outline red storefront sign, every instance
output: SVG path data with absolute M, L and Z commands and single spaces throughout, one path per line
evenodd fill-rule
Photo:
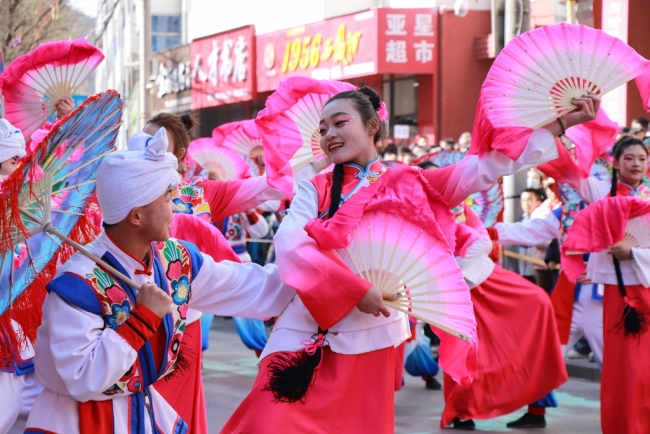
M 257 92 L 274 90 L 282 79 L 296 75 L 324 79 L 345 79 L 382 73 L 429 74 L 437 73 L 437 13 L 435 9 L 400 9 L 376 8 L 365 12 L 335 18 L 295 28 L 257 36 Z
M 377 74 L 377 10 L 371 10 L 365 12 L 331 19 L 299 27 L 257 36 L 256 46 L 259 57 L 257 63 L 257 92 L 274 90 L 282 79 L 292 76 L 308 76 L 320 79 L 343 79 L 374 74 Z
M 378 68 L 380 73 L 429 74 L 437 73 L 438 57 L 437 45 L 438 41 L 437 20 L 437 9 L 394 9 L 382 8 L 377 10 L 379 30 L 378 35 Z
M 254 92 L 255 57 L 254 26 L 247 26 L 238 29 L 199 39 L 192 41 L 190 49 L 191 63 L 192 109 L 197 109 L 251 100 Z

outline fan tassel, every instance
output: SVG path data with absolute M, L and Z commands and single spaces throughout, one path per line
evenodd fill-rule
M 622 325 L 626 336 L 638 337 L 647 330 L 647 321 L 644 315 L 639 312 L 631 301 L 625 296 L 625 307 L 623 311 Z
M 316 371 L 322 360 L 323 353 L 324 337 L 327 332 L 319 329 L 319 334 L 312 336 L 312 340 L 302 341 L 306 349 L 295 354 L 282 354 L 277 357 L 277 360 L 269 364 L 269 370 L 268 375 L 269 381 L 263 390 L 268 390 L 272 392 L 276 402 L 282 402 L 293 403 L 299 401 L 303 403 L 306 401 L 306 396 L 309 387 L 313 382 Z

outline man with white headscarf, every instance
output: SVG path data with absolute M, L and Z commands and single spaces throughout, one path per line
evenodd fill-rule
M 3 363 L 4 368 L 0 367 L 0 414 L 0 433 L 5 433 L 9 431 L 19 416 L 25 417 L 28 415 L 35 398 L 43 388 L 36 381 L 34 371 L 34 348 L 27 338 L 25 343 L 21 346 L 19 358 L 9 360 L 9 368 Z M 21 131 L 13 126 L 5 119 L 0 119 L 0 191 L 2 187 L 2 180 L 14 172 L 17 166 L 17 161 L 25 155 L 25 141 Z M 11 323 L 13 331 L 18 338 L 24 336 L 23 330 L 18 322 L 12 319 Z
M 97 195 L 103 214 L 105 232 L 87 248 L 141 285 L 138 291 L 80 254 L 74 255 L 47 287 L 49 293 L 43 306 L 43 323 L 38 332 L 39 345 L 36 355 L 36 375 L 45 388 L 34 404 L 25 432 L 74 433 L 185 433 L 188 427 L 156 390 L 155 382 L 174 371 L 189 307 L 218 315 L 257 317 L 277 316 L 295 295 L 294 290 L 282 284 L 276 266 L 261 267 L 255 264 L 216 263 L 190 243 L 169 238 L 172 215 L 171 190 L 179 181 L 176 158 L 167 149 L 166 133 L 161 129 L 145 150 L 116 152 L 105 157 L 100 166 L 97 178 Z
M 25 140 L 20 130 L 14 127 L 5 119 L 0 119 L 0 181 L 1 181 L 15 170 L 18 159 L 26 155 L 25 146 Z

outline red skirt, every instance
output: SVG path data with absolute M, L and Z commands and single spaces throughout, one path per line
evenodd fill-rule
M 180 348 L 180 357 L 184 358 L 187 363 L 182 367 L 167 377 L 155 383 L 154 387 L 165 399 L 189 426 L 188 434 L 208 434 L 208 428 L 205 398 L 202 379 L 202 355 L 201 322 L 197 320 L 186 326 Z
M 313 383 L 309 388 L 305 403 L 298 402 L 294 403 L 275 402 L 271 392 L 263 390 L 268 382 L 267 372 L 269 364 L 275 360 L 280 353 L 271 354 L 262 360 L 259 373 L 251 391 L 227 422 L 221 433 L 233 433 L 249 434 L 253 433 L 312 434 L 357 434 L 362 433 L 385 434 L 394 433 L 394 408 L 395 348 L 389 348 L 356 355 L 346 355 L 334 353 L 326 345 L 321 363 L 317 369 Z
M 488 279 L 482 284 L 470 291 L 477 322 L 477 331 L 479 344 L 477 374 L 470 386 L 460 386 L 445 374 L 444 384 L 445 406 L 440 425 L 445 428 L 457 417 L 463 419 L 489 419 L 513 412 L 525 405 L 535 402 L 568 380 L 567 373 L 556 328 L 554 314 L 550 298 L 544 290 L 516 274 L 506 270 L 497 265 Z
M 603 434 L 650 434 L 650 330 L 638 338 L 626 337 L 623 330 L 620 326 L 624 307 L 624 301 L 616 285 L 605 285 L 603 316 L 604 350 L 601 379 L 601 421 Z M 650 289 L 640 285 L 626 286 L 627 296 L 634 302 L 637 311 L 643 313 L 647 321 L 650 321 Z

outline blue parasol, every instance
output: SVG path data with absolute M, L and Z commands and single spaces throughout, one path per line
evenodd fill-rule
M 86 243 L 96 237 L 96 228 L 87 220 L 86 211 L 94 196 L 96 175 L 100 163 L 104 156 L 113 151 L 122 117 L 122 102 L 117 91 L 108 91 L 90 98 L 67 117 L 57 121 L 31 153 L 23 159 L 18 169 L 1 184 L 0 199 L 0 317 L 0 368 L 17 355 L 20 345 L 13 331 L 11 320 L 18 322 L 26 334 L 18 339 L 35 339 L 35 331 L 40 321 L 40 310 L 45 284 L 55 275 L 57 263 L 66 261 L 73 252 L 60 241 Z

